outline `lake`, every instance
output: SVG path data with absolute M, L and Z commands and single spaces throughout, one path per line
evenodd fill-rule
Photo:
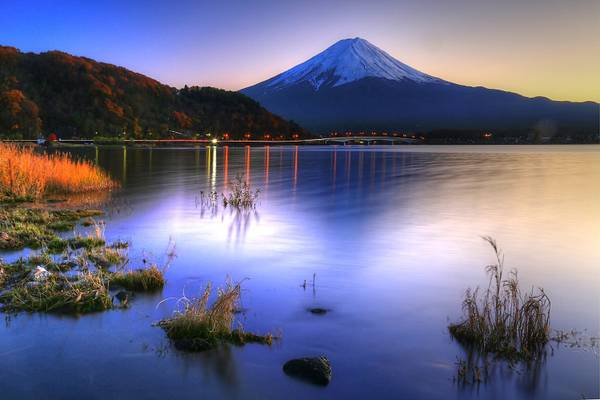
M 176 243 L 177 257 L 166 274 L 167 284 L 162 293 L 135 296 L 131 308 L 75 317 L 24 313 L 7 319 L 0 329 L 0 386 L 3 399 L 44 398 L 77 399 L 194 399 L 198 398 L 265 399 L 397 398 L 418 399 L 573 399 L 600 397 L 598 348 L 550 344 L 546 356 L 529 368 L 497 364 L 485 383 L 463 386 L 454 381 L 457 360 L 467 358 L 465 350 L 448 335 L 447 325 L 461 317 L 461 300 L 467 287 L 488 286 L 484 268 L 495 260 L 482 235 L 494 236 L 506 254 L 506 268 L 517 268 L 523 287 L 542 286 L 552 301 L 551 325 L 555 329 L 580 331 L 586 337 L 600 336 L 600 146 L 325 146 L 305 147 L 214 147 L 180 148 L 81 147 L 68 150 L 102 165 L 123 186 L 109 199 L 106 238 L 129 240 L 131 260 L 139 266 L 142 258 L 162 260 L 170 239 Z M 282 335 L 271 347 L 253 344 L 242 347 L 228 346 L 204 353 L 184 354 L 171 347 L 162 330 L 152 324 L 172 314 L 180 297 L 197 295 L 209 281 L 217 286 L 225 284 L 227 277 L 243 283 L 241 324 L 249 331 Z M 200 205 L 201 193 L 221 192 L 238 178 L 261 190 L 257 209 L 239 213 L 221 209 L 214 211 Z M 281 367 L 290 358 L 325 354 L 332 362 L 333 378 L 328 387 L 317 387 L 286 376 Z M 330 310 L 323 316 L 309 313 L 311 306 Z

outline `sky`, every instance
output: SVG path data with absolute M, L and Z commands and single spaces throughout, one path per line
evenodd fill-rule
M 173 86 L 198 85 L 237 90 L 267 79 L 304 61 L 342 38 L 362 37 L 403 62 L 426 73 L 456 83 L 509 90 L 529 96 L 544 96 L 558 100 L 600 102 L 600 0 L 470 0 L 360 1 L 270 0 L 222 1 L 184 0 L 77 1 L 0 0 L 0 44 L 35 52 L 59 50 L 123 66 Z

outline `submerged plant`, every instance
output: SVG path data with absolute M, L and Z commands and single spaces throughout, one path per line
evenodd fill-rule
M 448 328 L 451 335 L 461 343 L 475 348 L 484 353 L 494 353 L 499 356 L 511 359 L 531 359 L 536 357 L 543 349 L 550 338 L 550 329 L 549 322 L 551 306 L 550 300 L 542 288 L 524 293 L 519 286 L 518 275 L 516 270 L 511 271 L 508 278 L 504 279 L 504 255 L 493 238 L 489 237 L 482 238 L 490 244 L 495 253 L 496 263 L 485 267 L 490 279 L 487 290 L 481 294 L 479 289 L 467 289 L 463 303 L 464 318 L 460 322 L 450 324 Z
M 231 206 L 235 208 L 246 209 L 255 208 L 260 194 L 260 189 L 252 190 L 248 182 L 242 179 L 241 176 L 236 176 L 232 183 L 228 194 L 222 194 L 223 207 Z
M 245 332 L 240 326 L 237 330 L 233 328 L 235 313 L 238 307 L 241 291 L 240 283 L 234 285 L 228 282 L 226 288 L 218 290 L 217 297 L 212 305 L 208 305 L 212 287 L 209 282 L 200 298 L 190 299 L 185 297 L 179 300 L 183 305 L 183 309 L 175 312 L 171 318 L 160 321 L 157 325 L 165 330 L 167 336 L 173 343 L 177 349 L 188 351 L 201 351 L 216 347 L 221 343 L 232 343 L 240 345 L 247 343 L 252 343 L 272 344 L 273 336 L 269 334 L 263 336 Z

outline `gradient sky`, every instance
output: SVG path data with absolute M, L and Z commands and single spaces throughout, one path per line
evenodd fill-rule
M 560 100 L 591 100 L 600 102 L 600 0 L 509 0 L 497 1 L 477 0 L 357 1 L 265 0 L 243 1 L 122 1 L 36 1 L 0 0 L 0 43 L 35 52 L 56 49 L 124 66 L 174 86 L 207 85 L 236 90 L 264 80 L 309 58 L 340 39 L 359 36 L 368 40 L 400 60 L 424 72 L 456 83 L 504 89 L 530 96 L 540 95 Z

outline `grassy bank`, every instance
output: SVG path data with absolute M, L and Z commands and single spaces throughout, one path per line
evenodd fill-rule
M 103 224 L 95 221 L 92 217 L 100 216 L 103 212 L 96 210 L 83 210 L 26 208 L 18 206 L 0 207 L 0 250 L 40 249 L 10 263 L 0 262 L 0 308 L 7 312 L 48 312 L 83 313 L 107 310 L 114 307 L 112 294 L 123 289 L 134 291 L 149 291 L 163 288 L 165 281 L 164 274 L 166 267 L 160 269 L 155 266 L 125 272 L 124 267 L 129 261 L 126 251 L 129 242 L 117 241 L 109 244 L 104 237 Z M 59 236 L 57 232 L 76 229 L 77 225 L 87 225 L 89 233 L 85 235 L 76 232 L 70 236 Z M 174 256 L 174 246 L 170 245 L 169 263 Z M 126 306 L 121 300 L 116 306 Z
M 49 210 L 36 208 L 4 207 L 0 209 L 0 250 L 18 250 L 26 247 L 35 249 L 45 247 L 56 252 L 62 252 L 68 245 L 67 241 L 58 236 L 57 232 L 73 230 L 78 222 L 82 219 L 102 215 L 102 210 L 67 210 L 63 209 Z M 70 240 L 74 245 L 86 244 L 90 241 L 96 241 L 92 238 L 74 238 Z
M 0 200 L 36 200 L 49 195 L 79 193 L 112 189 L 117 185 L 105 172 L 95 165 L 87 161 L 75 160 L 70 155 L 59 153 L 50 155 L 36 153 L 32 147 L 23 147 L 12 144 L 0 143 Z

